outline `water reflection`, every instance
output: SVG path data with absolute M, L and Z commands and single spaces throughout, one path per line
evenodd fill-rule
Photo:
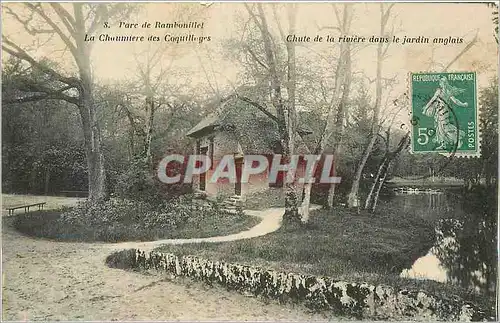
M 437 242 L 426 255 L 416 260 L 410 269 L 404 269 L 400 276 L 419 279 L 428 279 L 455 284 L 487 294 L 494 294 L 495 288 L 497 267 L 496 234 L 496 209 L 497 197 L 494 190 L 490 192 L 481 187 L 467 192 L 453 191 L 427 192 L 415 194 L 398 193 L 394 199 L 404 211 L 415 208 L 422 208 L 420 215 L 431 219 L 440 219 L 436 228 Z
M 395 205 L 396 208 L 406 212 L 410 211 L 418 216 L 434 220 L 449 217 L 456 215 L 463 214 L 463 210 L 459 204 L 458 206 L 459 200 L 457 197 L 457 193 L 449 190 L 434 190 L 402 189 L 404 190 L 397 189 L 391 197 L 385 197 L 390 199 L 391 205 Z

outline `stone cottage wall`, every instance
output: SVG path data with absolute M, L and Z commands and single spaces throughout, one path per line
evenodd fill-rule
M 200 147 L 209 147 L 208 154 L 217 162 L 221 160 L 226 155 L 242 154 L 241 148 L 238 147 L 238 141 L 231 134 L 224 132 L 217 132 L 209 136 L 203 137 L 199 139 Z M 210 183 L 210 179 L 214 172 L 216 165 L 215 165 L 207 172 L 206 193 L 212 196 L 226 196 L 224 197 L 235 195 L 235 183 L 230 183 L 228 179 L 219 179 L 217 183 Z M 267 173 L 256 175 L 251 175 L 248 183 L 242 183 L 241 187 L 242 197 L 250 193 L 260 192 L 269 188 L 267 177 Z M 213 155 L 210 150 L 210 138 L 213 138 Z M 198 178 L 195 187 L 199 187 Z
M 209 260 L 193 256 L 185 256 L 181 257 L 168 253 L 152 252 L 148 254 L 136 249 L 130 249 L 109 256 L 107 262 L 111 267 L 124 268 L 135 268 L 145 270 L 156 270 L 178 276 L 190 277 L 210 284 L 217 283 L 231 290 L 249 293 L 254 295 L 278 300 L 284 302 L 300 302 L 313 309 L 322 310 L 330 310 L 339 315 L 350 316 L 357 318 L 406 320 L 413 319 L 438 321 L 476 321 L 485 320 L 486 314 L 476 306 L 457 297 L 439 298 L 421 291 L 399 290 L 388 286 L 340 281 L 327 277 L 309 276 L 263 269 L 262 268 Z

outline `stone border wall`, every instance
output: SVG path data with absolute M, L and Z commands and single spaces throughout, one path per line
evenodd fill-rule
M 391 319 L 406 320 L 411 319 L 441 321 L 486 321 L 487 315 L 472 303 L 464 301 L 457 297 L 439 298 L 421 291 L 397 290 L 391 287 L 382 285 L 377 286 L 364 283 L 351 283 L 340 281 L 327 277 L 311 276 L 267 270 L 262 268 L 209 260 L 194 256 L 187 256 L 179 257 L 174 254 L 153 251 L 148 254 L 136 249 L 130 249 L 111 254 L 105 261 L 111 267 L 126 269 L 155 270 L 178 276 L 190 277 L 211 284 L 216 283 L 228 289 L 286 302 L 299 302 L 312 309 L 321 310 L 329 310 L 339 315 L 370 319 Z

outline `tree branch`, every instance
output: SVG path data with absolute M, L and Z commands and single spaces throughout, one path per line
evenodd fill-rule
M 93 20 L 90 24 L 88 31 L 88 33 L 92 34 L 93 33 L 97 30 L 98 26 L 108 17 L 108 11 L 106 5 L 107 4 L 98 4 L 96 7 L 95 11 L 95 15 Z
M 79 88 L 80 82 L 77 78 L 73 77 L 66 77 L 62 75 L 50 68 L 38 62 L 31 56 L 25 51 L 7 38 L 6 36 L 2 35 L 3 40 L 2 49 L 9 54 L 15 57 L 23 60 L 29 63 L 34 67 L 48 74 L 63 83 L 74 86 Z M 12 47 L 12 49 L 6 46 Z
M 338 26 L 339 25 L 342 25 L 340 17 L 340 14 L 338 9 L 336 5 L 337 4 L 332 4 L 334 11 L 337 21 Z
M 249 4 L 248 3 L 244 3 L 245 7 L 250 16 L 251 20 L 255 21 L 254 22 L 257 26 L 262 33 L 263 31 L 262 27 L 261 22 L 258 21 L 257 16 L 253 11 Z
M 5 6 L 6 12 L 10 15 L 21 24 L 26 31 L 27 32 L 31 35 L 44 34 L 51 34 L 55 31 L 52 29 L 35 29 L 34 27 L 30 27 L 30 23 L 33 19 L 33 13 L 34 12 L 30 11 L 30 15 L 27 19 L 23 19 L 18 15 L 10 8 L 7 6 Z
M 253 106 L 262 112 L 271 119 L 275 122 L 279 124 L 279 119 L 271 113 L 264 107 L 256 102 L 247 97 L 243 96 L 240 96 L 240 95 L 236 93 L 236 97 L 242 101 L 243 101 Z
M 476 32 L 476 34 L 474 38 L 466 46 L 449 64 L 445 67 L 443 71 L 445 71 L 449 69 L 462 55 L 466 52 L 475 44 L 477 40 L 478 32 Z
M 50 3 L 51 6 L 56 13 L 64 24 L 67 29 L 73 37 L 74 38 L 76 37 L 76 33 L 75 28 L 74 28 L 76 24 L 75 20 L 69 13 L 66 9 L 64 9 L 60 3 Z
M 18 87 L 21 91 L 28 92 L 41 92 L 45 93 L 58 92 L 62 92 L 75 88 L 73 85 L 67 85 L 62 87 L 58 89 L 54 89 L 45 85 L 41 84 L 44 81 L 38 81 L 38 84 L 36 81 L 30 80 L 23 80 L 22 85 Z
M 42 94 L 32 95 L 19 98 L 8 98 L 2 97 L 2 103 L 4 104 L 21 103 L 37 101 L 50 99 L 63 100 L 70 103 L 77 105 L 79 102 L 78 98 L 67 95 L 62 92 L 69 90 L 75 87 L 68 85 L 58 90 L 52 90 L 48 88 L 44 87 L 37 88 L 32 92 L 45 92 Z
M 384 144 L 386 147 L 386 148 L 388 147 L 388 143 L 386 137 L 383 136 L 379 133 L 377 133 L 377 136 L 381 138 L 384 142 Z
M 280 20 L 277 14 L 276 7 L 277 6 L 272 6 L 272 9 L 273 15 L 276 21 L 278 29 L 280 35 L 283 40 L 284 42 L 286 38 L 282 27 L 280 21 Z
M 31 10 L 35 12 L 47 22 L 59 36 L 61 39 L 69 49 L 75 58 L 78 57 L 76 50 L 76 47 L 71 40 L 59 27 L 41 8 L 35 5 L 29 3 L 25 3 L 25 7 L 26 6 Z
M 265 63 L 260 60 L 252 49 L 248 46 L 244 46 L 245 48 L 256 62 L 267 70 L 270 68 L 265 64 Z

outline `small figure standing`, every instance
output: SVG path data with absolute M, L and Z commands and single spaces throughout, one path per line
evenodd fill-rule
M 457 95 L 464 92 L 465 90 L 450 85 L 446 77 L 442 77 L 439 82 L 439 86 L 436 90 L 433 96 L 423 108 L 423 114 L 434 119 L 435 131 L 435 135 L 432 141 L 439 145 L 434 150 L 441 150 L 453 147 L 457 144 L 456 149 L 459 149 L 462 145 L 465 132 L 457 128 L 457 125 L 453 124 L 450 119 L 450 110 L 453 104 L 460 107 L 468 107 L 468 102 L 462 102 L 455 97 Z

